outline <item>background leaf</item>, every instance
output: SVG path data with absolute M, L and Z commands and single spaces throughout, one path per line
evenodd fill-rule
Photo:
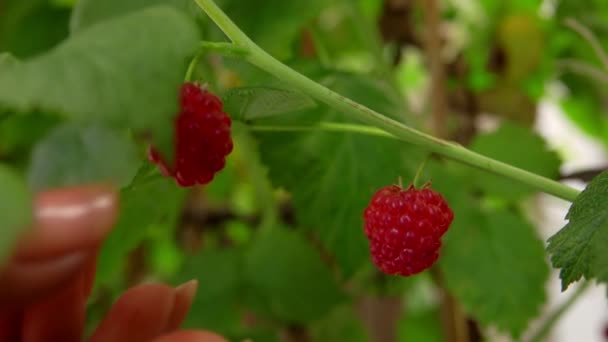
M 290 55 L 290 46 L 300 32 L 301 28 L 315 17 L 328 3 L 323 0 L 291 1 L 277 0 L 252 1 L 224 0 L 220 2 L 222 7 L 234 22 L 259 45 L 278 58 L 284 59 Z
M 199 280 L 198 290 L 191 309 L 183 327 L 211 329 L 213 331 L 219 331 L 223 333 L 238 333 L 234 329 L 239 326 L 240 319 L 239 300 L 241 296 L 240 291 L 247 289 L 242 289 L 243 283 L 242 252 L 236 249 L 228 249 L 224 250 L 213 250 L 203 251 L 195 255 L 189 255 L 179 274 L 176 278 L 176 283 L 183 283 L 194 278 Z
M 551 260 L 555 268 L 561 268 L 560 275 L 562 281 L 562 289 L 564 290 L 572 283 L 579 280 L 583 276 L 587 279 L 596 279 L 604 283 L 608 282 L 608 229 L 608 209 L 606 205 L 608 198 L 608 172 L 604 172 L 595 178 L 578 197 L 572 205 L 566 217 L 570 222 L 549 240 L 548 251 L 551 255 Z
M 23 179 L 11 169 L 4 165 L 0 164 L 0 187 L 3 189 L 0 192 L 0 221 L 2 224 L 0 243 L 0 267 L 3 266 L 6 259 L 11 253 L 13 245 L 21 232 L 30 227 L 33 215 L 32 210 L 32 198 Z
M 480 204 L 468 201 L 450 204 L 454 207 L 455 219 L 444 239 L 444 246 L 441 251 L 440 267 L 445 277 L 446 286 L 459 300 L 467 311 L 483 324 L 494 325 L 503 331 L 508 332 L 517 337 L 526 329 L 530 320 L 537 315 L 546 297 L 544 288 L 549 274 L 548 266 L 544 260 L 544 247 L 542 241 L 538 238 L 534 229 L 525 219 L 507 211 L 490 209 L 479 210 Z
M 14 55 L 20 58 L 30 57 L 41 53 L 51 48 L 63 40 L 68 34 L 68 19 L 70 15 L 70 9 L 54 5 L 51 1 L 45 0 L 30 0 L 26 1 L 18 0 L 4 0 L 2 3 L 2 10 L 0 13 L 0 51 L 9 51 Z
M 59 113 L 73 119 L 90 121 L 99 120 L 123 127 L 131 127 L 140 132 L 151 132 L 157 144 L 168 156 L 172 156 L 172 131 L 165 128 L 177 110 L 177 96 L 189 59 L 195 52 L 198 35 L 192 21 L 173 9 L 166 7 L 156 7 L 103 22 L 77 34 L 42 56 L 14 65 L 0 74 L 0 106 L 23 112 L 41 109 L 48 112 Z
M 50 188 L 90 183 L 100 181 L 111 181 L 115 186 L 122 187 L 128 185 L 137 172 L 141 158 L 133 141 L 127 132 L 121 131 L 98 125 L 83 126 L 78 124 L 67 123 L 52 130 L 45 138 L 40 141 L 34 149 L 28 172 L 28 182 L 31 188 L 38 191 Z
M 258 301 L 263 301 L 266 308 L 274 315 L 284 321 L 293 322 L 309 322 L 320 318 L 329 312 L 332 307 L 341 301 L 343 296 L 327 265 L 323 261 L 319 253 L 302 236 L 295 232 L 290 232 L 283 229 L 275 229 L 258 236 L 246 254 L 245 267 L 247 283 L 251 286 Z
M 82 30 L 92 25 L 105 20 L 128 13 L 143 9 L 149 7 L 160 5 L 167 5 L 181 10 L 185 13 L 201 13 L 193 0 L 131 0 L 127 1 L 119 0 L 106 0 L 102 1 L 94 0 L 79 0 L 73 10 L 70 22 L 70 32 L 76 32 Z

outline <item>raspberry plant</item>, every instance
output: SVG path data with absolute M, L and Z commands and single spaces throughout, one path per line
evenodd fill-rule
M 38 191 L 80 183 L 110 182 L 121 189 L 121 214 L 115 229 L 100 251 L 95 291 L 89 312 L 91 325 L 110 306 L 107 300 L 145 277 L 174 282 L 198 278 L 201 285 L 188 325 L 217 331 L 234 340 L 274 341 L 298 337 L 316 341 L 366 341 L 385 334 L 393 339 L 468 341 L 492 328 L 515 339 L 542 341 L 581 292 L 567 289 L 574 282 L 608 283 L 606 242 L 606 173 L 596 176 L 582 192 L 559 182 L 561 158 L 532 128 L 537 107 L 554 80 L 569 90 L 558 101 L 567 116 L 583 131 L 606 144 L 604 108 L 607 61 L 599 20 L 579 21 L 608 13 L 604 1 L 561 1 L 552 14 L 538 0 L 480 2 L 475 14 L 451 1 L 441 8 L 436 0 L 402 3 L 397 11 L 392 1 L 248 1 L 178 0 L 130 1 L 115 0 L 39 1 L 4 0 L 0 23 L 0 221 L 0 260 L 7 259 L 17 238 L 32 222 L 32 196 Z M 567 225 L 544 244 L 529 216 L 532 198 L 540 191 L 572 203 Z M 546 285 L 550 271 L 547 258 L 560 276 L 569 301 L 533 326 L 547 300 Z M 412 203 L 395 200 L 404 194 L 421 197 L 426 228 L 416 231 L 420 244 L 407 241 L 412 226 L 392 222 L 417 215 Z M 433 191 L 390 187 L 400 177 L 409 182 L 420 169 L 420 178 L 432 181 Z M 491 113 L 499 128 L 484 132 L 475 123 L 481 113 Z M 442 23 L 468 33 L 465 42 L 441 35 Z M 396 256 L 377 242 L 383 239 L 391 246 L 415 251 L 410 259 Z M 443 300 L 423 300 L 426 293 L 449 293 L 459 305 Z M 394 212 L 372 200 L 380 196 L 397 205 Z M 383 275 L 378 271 L 415 275 L 408 278 Z M 439 311 L 448 312 L 450 324 L 442 324 Z M 189 83 L 207 84 L 205 92 Z

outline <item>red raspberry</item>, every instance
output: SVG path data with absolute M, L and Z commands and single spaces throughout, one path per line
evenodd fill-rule
M 164 162 L 157 150 L 152 147 L 149 151 L 149 159 L 156 164 L 164 175 L 174 177 L 179 185 L 185 187 L 194 185 L 198 183 L 203 185 L 209 183 L 217 172 L 223 169 L 225 165 L 225 158 L 233 150 L 233 143 L 231 137 L 231 118 L 222 111 L 222 102 L 218 97 L 194 83 L 185 83 L 181 90 L 181 109 L 175 120 L 175 167 L 170 167 Z
M 453 213 L 442 196 L 426 186 L 421 189 L 416 189 L 412 185 L 406 190 L 396 185 L 382 188 L 375 193 L 364 213 L 365 233 L 370 242 L 370 248 L 373 261 L 380 270 L 388 274 L 399 274 L 403 276 L 408 276 L 419 273 L 433 265 L 438 258 L 438 252 L 441 246 L 441 238 L 449 227 L 453 219 Z

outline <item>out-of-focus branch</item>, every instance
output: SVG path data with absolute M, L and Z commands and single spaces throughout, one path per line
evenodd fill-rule
M 434 135 L 443 138 L 447 138 L 447 121 L 449 113 L 446 85 L 445 65 L 442 56 L 442 40 L 440 32 L 441 16 L 438 0 L 420 0 L 423 9 L 425 26 L 424 45 L 429 67 L 431 74 L 431 85 L 429 98 L 431 103 L 433 131 Z M 469 342 L 468 324 L 465 316 L 455 298 L 445 289 L 441 274 L 438 268 L 434 267 L 431 271 L 436 284 L 440 287 L 441 303 L 441 313 L 446 340 L 457 342 Z
M 443 138 L 447 138 L 447 131 L 446 127 L 448 112 L 448 108 L 447 95 L 445 87 L 446 79 L 442 54 L 442 41 L 440 33 L 441 14 L 437 0 L 421 0 L 424 12 L 425 24 L 425 35 L 424 44 L 431 75 L 431 81 L 430 96 L 433 124 L 433 130 L 436 136 Z
M 573 18 L 567 18 L 564 22 L 565 25 L 570 28 L 576 32 L 588 42 L 593 49 L 604 68 L 608 70 L 608 55 L 597 38 L 591 30 L 580 22 Z
M 582 61 L 575 60 L 569 59 L 563 59 L 556 62 L 556 67 L 565 71 L 569 71 L 575 73 L 586 76 L 604 84 L 608 84 L 608 73 L 600 68 Z
M 568 174 L 563 174 L 560 176 L 560 180 L 573 179 L 575 179 L 580 180 L 585 182 L 589 182 L 594 178 L 603 172 L 608 171 L 608 166 L 600 168 L 585 170 L 575 172 Z

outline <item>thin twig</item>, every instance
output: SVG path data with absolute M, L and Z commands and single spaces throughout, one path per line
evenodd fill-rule
M 579 286 L 575 291 L 566 301 L 556 308 L 556 310 L 550 314 L 542 325 L 534 335 L 530 338 L 529 342 L 537 342 L 544 341 L 546 336 L 549 334 L 555 325 L 575 302 L 583 295 L 590 285 L 589 280 Z
M 597 38 L 591 30 L 587 27 L 573 18 L 567 18 L 564 22 L 566 26 L 570 28 L 576 32 L 588 42 L 595 52 L 598 58 L 602 64 L 605 69 L 608 69 L 608 56 Z
M 604 83 L 608 83 L 608 72 L 605 71 L 588 63 L 582 61 L 570 59 L 562 59 L 557 61 L 556 62 L 556 67 L 559 69 L 565 70 L 585 76 L 589 77 L 599 82 Z

